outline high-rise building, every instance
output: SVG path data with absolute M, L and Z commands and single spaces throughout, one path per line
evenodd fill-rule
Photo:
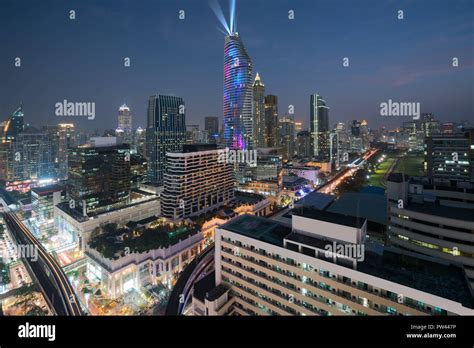
M 223 98 L 224 130 L 224 146 L 234 149 L 248 150 L 253 148 L 253 136 L 252 97 L 253 69 L 252 61 L 246 50 L 240 37 L 237 32 L 233 32 L 225 37 L 224 56 L 224 94 Z
M 195 216 L 221 207 L 231 202 L 234 197 L 234 181 L 232 173 L 232 165 L 220 159 L 216 144 L 196 144 L 194 145 L 184 145 L 182 152 L 167 152 L 167 170 L 164 176 L 164 190 L 161 196 L 161 210 L 164 217 L 178 219 L 189 216 Z
M 209 140 L 208 132 L 200 129 L 199 125 L 187 125 L 186 128 L 186 143 L 189 144 L 207 144 Z
M 361 122 L 357 120 L 353 120 L 351 123 L 351 135 L 354 137 L 360 137 L 360 132 Z
M 366 241 L 368 220 L 311 208 L 293 210 L 291 226 L 275 220 L 249 215 L 241 215 L 218 227 L 215 233 L 215 277 L 199 293 L 207 294 L 199 299 L 197 292 L 193 300 L 193 314 L 198 315 L 405 315 L 468 315 L 473 313 L 473 300 L 462 267 L 451 267 L 434 259 L 416 257 L 410 254 L 382 248 L 372 250 Z M 443 282 L 438 281 L 442 274 Z
M 279 120 L 279 131 L 281 152 L 284 160 L 290 160 L 294 157 L 295 153 L 295 124 L 293 119 L 290 116 L 286 115 Z
M 180 152 L 186 141 L 185 106 L 183 99 L 175 96 L 155 95 L 149 98 L 146 138 L 146 142 L 148 166 L 148 177 L 149 181 L 155 184 L 161 184 L 163 180 L 163 176 L 166 169 L 166 152 Z
M 265 98 L 265 127 L 264 131 L 265 143 L 265 147 L 277 147 L 279 143 L 279 137 L 278 133 L 279 129 L 278 118 L 278 97 L 274 95 L 266 95 Z
M 366 120 L 362 120 L 360 123 L 360 133 L 362 142 L 363 150 L 367 150 L 370 146 L 370 131 L 368 125 L 368 121 Z
M 207 133 L 209 137 L 209 142 L 212 143 L 216 143 L 218 138 L 219 138 L 219 121 L 218 117 L 210 116 L 206 117 L 205 118 L 205 129 L 204 129 Z
M 24 115 L 23 110 L 21 105 L 17 110 L 15 110 L 10 118 L 2 124 L 2 131 L 0 140 L 2 143 L 14 141 L 16 139 L 17 135 L 24 131 Z
M 454 180 L 469 180 L 474 182 L 474 129 L 470 129 L 462 133 L 433 135 L 425 138 L 425 164 L 428 177 L 432 178 Z
M 308 131 L 302 131 L 297 134 L 297 147 L 296 152 L 298 157 L 301 158 L 307 158 L 311 157 L 311 133 Z
M 140 127 L 139 127 L 135 130 L 132 148 L 135 152 L 142 156 L 146 158 L 147 154 L 146 149 L 146 130 Z
M 50 179 L 54 178 L 55 176 L 52 142 L 47 133 L 42 132 L 35 128 L 26 126 L 25 130 L 15 136 L 15 140 L 11 144 L 8 159 L 8 180 L 21 181 L 29 180 Z
M 257 72 L 253 86 L 253 108 L 254 130 L 254 144 L 256 148 L 266 147 L 265 136 L 265 86 L 261 80 L 259 75 Z
M 431 113 L 423 113 L 421 114 L 420 123 L 421 131 L 422 131 L 425 137 L 433 135 L 438 134 L 441 132 L 441 125 L 439 121 L 435 119 L 434 115 Z
M 11 180 L 12 176 L 11 160 L 12 152 L 12 142 L 14 142 L 16 138 L 24 129 L 24 114 L 22 110 L 22 106 L 20 106 L 12 115 L 10 118 L 0 124 L 0 180 L 7 181 Z
M 310 98 L 310 129 L 312 137 L 312 155 L 322 161 L 328 161 L 329 159 L 329 107 L 327 107 L 325 102 L 319 94 L 313 94 Z
M 93 213 L 110 210 L 127 204 L 130 198 L 131 175 L 130 170 L 130 145 L 126 144 L 113 145 L 111 141 L 107 141 L 102 138 L 93 138 L 91 143 L 89 144 L 70 149 L 69 158 L 68 189 L 70 208 L 77 211 L 85 217 L 88 213 Z
M 43 131 L 48 134 L 51 142 L 52 152 L 52 156 L 56 173 L 56 178 L 63 180 L 67 179 L 68 169 L 68 149 L 75 146 L 75 128 L 74 124 L 70 123 L 61 123 L 57 125 L 47 126 L 43 127 Z
M 391 174 L 387 181 L 387 196 L 389 204 L 389 226 L 388 233 L 390 244 L 405 250 L 437 258 L 453 264 L 462 264 L 470 283 L 474 287 L 474 256 L 472 252 L 474 229 L 474 184 L 466 181 L 454 181 L 421 177 L 408 178 L 400 174 Z
M 295 121 L 295 139 L 297 135 L 297 134 L 302 131 L 303 131 L 303 123 L 300 121 Z
M 124 104 L 119 107 L 118 114 L 118 128 L 121 128 L 122 130 L 131 132 L 132 130 L 132 115 L 130 111 L 130 108 L 125 104 Z
M 133 142 L 132 119 L 132 115 L 130 109 L 125 103 L 119 107 L 118 114 L 118 126 L 115 132 L 115 136 L 120 137 L 123 143 L 130 144 L 134 143 Z
M 41 233 L 49 234 L 54 231 L 55 218 L 54 213 L 54 207 L 65 200 L 65 192 L 64 187 L 57 185 L 48 185 L 50 186 L 38 187 L 31 189 L 32 212 L 31 216 L 34 222 L 31 226 L 36 229 Z

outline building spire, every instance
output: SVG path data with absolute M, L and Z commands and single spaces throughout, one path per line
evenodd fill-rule
M 254 86 L 264 86 L 263 82 L 262 82 L 258 72 L 257 71 L 256 76 L 254 82 Z

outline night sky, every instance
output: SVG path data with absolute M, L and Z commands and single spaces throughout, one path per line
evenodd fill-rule
M 149 96 L 157 93 L 181 96 L 186 102 L 187 124 L 203 124 L 205 116 L 219 116 L 222 122 L 223 58 L 224 36 L 220 25 L 207 0 L 0 0 L 0 121 L 6 119 L 22 101 L 26 120 L 36 126 L 72 121 L 80 129 L 113 128 L 117 127 L 117 108 L 125 102 L 132 110 L 134 127 L 145 126 L 147 101 Z M 432 112 L 442 121 L 474 120 L 474 0 L 452 0 L 394 1 L 372 0 L 237 0 L 237 29 L 254 63 L 254 73 L 258 71 L 266 87 L 266 93 L 278 95 L 280 118 L 292 103 L 295 107 L 295 119 L 309 126 L 309 98 L 312 93 L 321 93 L 330 108 L 330 123 L 365 118 L 371 127 L 400 125 L 406 117 L 380 117 L 380 103 L 389 100 L 421 103 L 421 112 Z M 96 118 L 91 122 L 83 117 L 59 117 L 54 114 L 54 104 L 65 99 L 80 102 L 96 102 Z M 220 0 L 225 16 L 229 17 L 227 0 Z M 123 67 L 123 57 L 131 57 L 131 68 Z M 14 67 L 15 56 L 23 59 L 21 68 Z M 349 57 L 350 67 L 343 68 L 342 57 Z M 405 20 L 397 20 L 398 9 L 404 10 Z M 452 57 L 459 57 L 459 68 L 452 67 Z M 288 10 L 295 10 L 295 20 L 288 20 Z M 76 10 L 76 20 L 69 20 L 70 9 Z M 185 10 L 185 20 L 178 19 L 178 10 Z

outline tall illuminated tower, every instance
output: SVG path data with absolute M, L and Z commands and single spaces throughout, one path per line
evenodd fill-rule
M 238 33 L 231 30 L 229 34 L 225 37 L 224 56 L 224 91 L 223 102 L 224 124 L 224 144 L 231 149 L 240 149 L 242 150 L 253 149 L 253 123 L 252 110 L 253 88 L 253 67 L 251 59 L 248 54 Z
M 263 83 L 260 78 L 259 74 L 257 72 L 253 86 L 253 112 L 254 130 L 254 144 L 255 148 L 266 147 L 264 134 L 265 128 L 265 87 Z
M 321 96 L 317 94 L 313 94 L 310 98 L 310 121 L 311 141 L 312 155 L 317 159 L 323 161 L 329 160 L 329 107 L 327 107 L 325 100 L 323 100 Z
M 132 116 L 130 110 L 130 108 L 125 104 L 124 104 L 119 107 L 118 114 L 118 128 L 121 128 L 122 130 L 131 132 L 132 128 Z
M 146 137 L 146 147 L 148 163 L 148 180 L 153 183 L 158 185 L 162 184 L 164 172 L 166 171 L 166 153 L 171 152 L 181 152 L 186 141 L 185 103 L 181 97 L 162 95 L 154 95 L 149 98 Z

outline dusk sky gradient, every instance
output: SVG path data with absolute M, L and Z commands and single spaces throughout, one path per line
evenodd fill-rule
M 6 120 L 22 101 L 26 121 L 36 126 L 66 122 L 74 122 L 78 129 L 104 129 L 117 127 L 117 108 L 125 102 L 132 110 L 134 127 L 146 125 L 147 98 L 153 94 L 169 94 L 182 97 L 186 104 L 187 124 L 204 124 L 204 116 L 218 116 L 222 123 L 223 83 L 223 55 L 224 37 L 218 20 L 205 0 L 90 0 L 72 1 L 50 0 L 0 0 L 0 121 Z M 367 119 L 371 127 L 400 125 L 407 117 L 380 117 L 380 103 L 389 100 L 421 103 L 421 112 L 432 112 L 442 121 L 474 120 L 474 0 L 441 1 L 437 0 L 397 1 L 365 0 L 237 0 L 236 10 L 238 31 L 254 64 L 254 73 L 259 72 L 267 93 L 279 96 L 279 117 L 283 116 L 290 104 L 295 105 L 295 119 L 309 126 L 310 93 L 322 94 L 330 109 L 330 124 L 355 119 Z M 96 102 L 96 117 L 94 121 L 79 117 L 59 117 L 54 114 L 54 104 L 65 99 L 75 102 Z M 228 19 L 228 1 L 220 0 L 224 13 Z M 22 68 L 14 67 L 14 57 L 22 57 Z M 131 57 L 131 68 L 123 67 L 123 57 Z M 186 20 L 180 20 L 177 13 L 181 9 L 186 11 Z M 350 67 L 343 68 L 342 57 L 350 58 Z M 405 20 L 397 20 L 398 9 L 404 10 Z M 455 68 L 451 65 L 453 57 L 458 57 L 460 66 Z M 295 10 L 295 20 L 288 20 L 288 10 Z M 76 10 L 76 20 L 69 20 L 70 9 Z

